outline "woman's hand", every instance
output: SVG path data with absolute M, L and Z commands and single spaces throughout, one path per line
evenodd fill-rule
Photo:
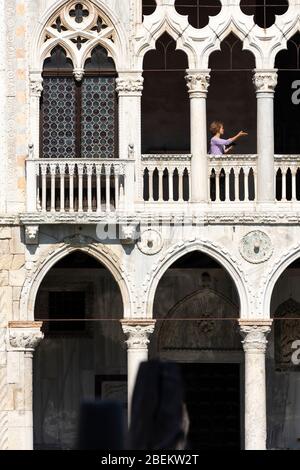
M 248 134 L 249 133 L 242 131 L 240 131 L 238 135 L 240 136 L 238 137 L 247 136 Z
M 231 146 L 227 148 L 226 148 L 224 153 L 227 154 L 235 147 Z

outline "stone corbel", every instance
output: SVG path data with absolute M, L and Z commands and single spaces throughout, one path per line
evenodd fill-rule
M 37 245 L 39 242 L 39 225 L 26 225 L 25 228 L 25 243 L 28 245 Z
M 119 238 L 122 244 L 125 245 L 134 245 L 137 240 L 139 235 L 137 229 L 138 225 L 136 224 L 120 224 L 119 229 Z
M 16 351 L 33 352 L 45 335 L 41 332 L 42 322 L 9 322 L 8 335 L 8 342 L 7 346 L 9 351 Z
M 78 82 L 82 81 L 82 80 L 84 76 L 84 72 L 85 74 L 84 68 L 74 68 L 73 73 L 74 76 L 76 81 Z

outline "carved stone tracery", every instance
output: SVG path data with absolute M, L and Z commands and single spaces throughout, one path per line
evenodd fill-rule
M 44 40 L 41 53 L 43 60 L 50 56 L 52 49 L 59 44 L 64 48 L 67 53 L 67 57 L 72 59 L 74 67 L 74 75 L 77 82 L 82 79 L 84 71 L 84 64 L 86 59 L 90 57 L 92 48 L 99 43 L 109 51 L 115 51 L 116 41 L 117 37 L 115 29 L 112 23 L 92 2 L 86 0 L 82 2 L 67 2 L 55 16 L 51 18 L 44 30 Z

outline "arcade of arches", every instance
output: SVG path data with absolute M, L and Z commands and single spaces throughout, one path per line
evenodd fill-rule
M 35 319 L 43 322 L 44 338 L 36 350 L 34 360 L 34 446 L 38 449 L 72 449 L 76 444 L 79 405 L 82 400 L 96 397 L 121 399 L 127 414 L 127 392 L 131 396 L 130 384 L 132 377 L 127 377 L 125 340 L 120 321 L 123 316 L 121 295 L 117 284 L 108 270 L 96 260 L 80 251 L 76 251 L 63 258 L 48 272 L 40 286 L 35 305 Z M 155 328 L 147 331 L 144 346 L 147 350 L 147 338 L 151 339 L 148 348 L 149 356 L 180 363 L 185 389 L 185 398 L 190 417 L 189 444 L 194 449 L 237 449 L 245 447 L 244 416 L 249 390 L 245 389 L 245 369 L 244 354 L 248 354 L 244 343 L 244 353 L 241 341 L 239 321 L 239 296 L 233 281 L 224 268 L 215 260 L 202 252 L 194 251 L 178 259 L 164 274 L 157 287 L 154 302 Z M 291 343 L 300 336 L 299 323 L 300 301 L 297 288 L 300 277 L 300 264 L 297 260 L 282 274 L 273 291 L 272 308 L 274 320 L 266 356 L 268 444 L 269 448 L 295 447 L 285 426 L 287 422 L 296 429 L 299 424 L 296 418 L 300 404 L 296 396 L 298 376 L 297 367 L 291 367 Z M 123 329 L 129 339 L 127 345 L 130 350 L 130 337 L 142 333 L 124 323 Z M 132 373 L 128 362 L 128 375 Z M 259 353 L 265 359 L 264 350 Z

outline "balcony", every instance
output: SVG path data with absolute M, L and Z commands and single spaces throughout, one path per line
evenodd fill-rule
M 159 210 L 163 212 L 175 211 L 184 212 L 190 207 L 192 182 L 191 167 L 191 155 L 186 154 L 158 155 L 142 155 L 140 163 L 130 159 L 41 159 L 29 158 L 26 162 L 27 190 L 27 214 L 22 216 L 28 223 L 51 222 L 78 221 L 95 221 L 109 216 L 113 218 L 121 214 L 146 211 L 150 212 Z M 230 212 L 234 211 L 249 212 L 257 211 L 257 155 L 233 155 L 219 156 L 209 155 L 207 179 L 208 185 L 208 195 L 205 212 Z M 296 210 L 300 196 L 300 155 L 274 155 L 274 179 L 275 183 L 274 210 Z
M 191 201 L 191 155 L 142 155 L 142 162 L 143 194 L 143 199 L 147 204 L 154 203 L 165 203 L 169 204 L 180 203 L 186 203 Z M 215 156 L 212 155 L 208 157 L 208 185 L 209 191 L 208 202 L 216 205 L 220 203 L 245 203 L 254 202 L 256 198 L 256 189 L 257 185 L 256 178 L 257 155 L 237 155 Z
M 97 214 L 98 216 L 130 208 L 133 201 L 132 186 L 134 175 L 134 160 L 110 159 L 103 160 L 97 159 L 27 159 L 26 164 L 27 190 L 27 212 L 33 214 L 63 214 L 67 215 L 82 214 Z

